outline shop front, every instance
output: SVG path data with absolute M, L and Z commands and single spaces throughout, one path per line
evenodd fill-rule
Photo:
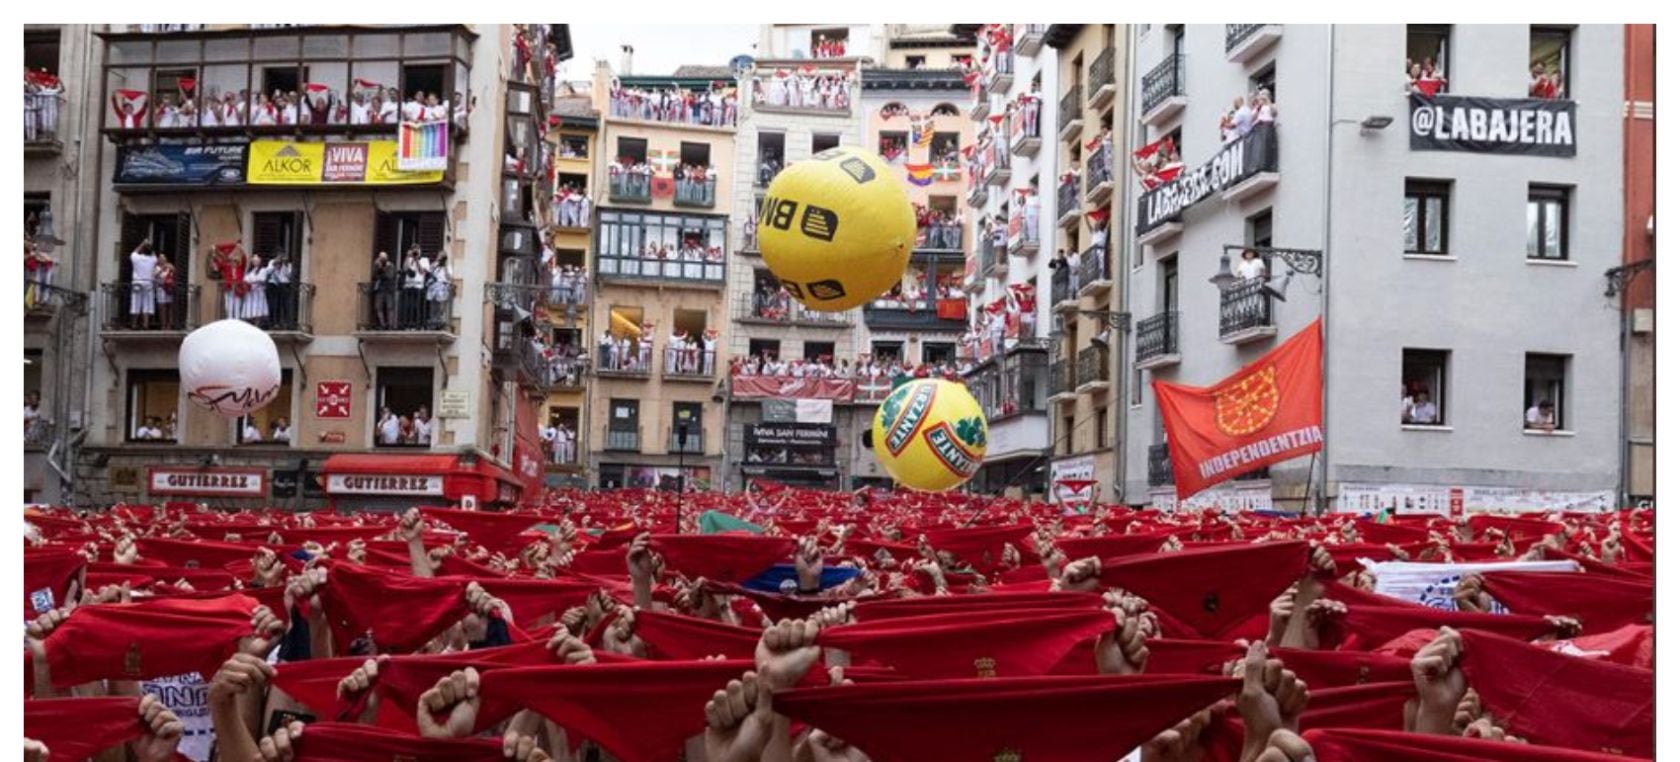
M 525 482 L 511 471 L 481 459 L 455 455 L 432 455 L 337 454 L 328 458 L 322 468 L 324 487 L 331 507 L 338 510 L 402 511 L 414 506 L 453 505 L 483 509 L 505 509 L 515 506 L 524 494 Z
M 838 447 L 836 427 L 830 424 L 790 422 L 743 423 L 744 458 L 740 466 L 745 479 L 758 479 L 793 486 L 832 489 L 839 487 L 839 472 L 835 457 Z

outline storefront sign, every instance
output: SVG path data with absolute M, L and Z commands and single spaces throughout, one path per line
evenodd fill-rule
M 1050 467 L 1050 489 L 1051 503 L 1059 505 L 1075 504 L 1088 502 L 1095 496 L 1095 457 L 1088 455 L 1051 462 Z
M 1273 504 L 1271 480 L 1241 480 L 1224 484 L 1203 491 L 1180 501 L 1171 489 L 1151 493 L 1151 507 L 1162 512 L 1216 510 L 1222 513 L 1237 513 L 1249 511 L 1268 511 L 1277 509 Z
M 1343 483 L 1339 485 L 1336 507 L 1337 512 L 1368 513 L 1388 511 L 1397 515 L 1423 514 L 1455 517 L 1467 513 L 1562 511 L 1605 512 L 1616 510 L 1615 491 L 1561 491 L 1514 488 L 1442 485 Z
M 240 185 L 245 184 L 246 146 L 242 144 L 226 145 L 166 145 L 120 146 L 117 154 L 116 169 L 112 181 L 114 185 L 180 185 L 203 186 Z
M 297 142 L 285 140 L 256 140 L 251 143 L 246 174 L 250 185 L 395 185 L 440 183 L 444 178 L 443 170 L 406 172 L 397 168 L 397 142 L 390 140 L 359 142 Z
M 1444 95 L 1429 97 L 1413 94 L 1410 103 L 1411 149 L 1563 157 L 1576 156 L 1575 120 L 1576 104 L 1570 99 L 1501 99 Z
M 1177 218 L 1188 208 L 1257 174 L 1277 170 L 1277 137 L 1274 125 L 1264 123 L 1255 125 L 1247 136 L 1227 144 L 1207 163 L 1179 174 L 1175 179 L 1141 196 L 1138 201 L 1136 232 L 1140 235 Z
M 353 474 L 331 474 L 327 476 L 326 492 L 331 495 L 394 495 L 443 496 L 444 477 L 440 475 L 375 475 Z
M 836 431 L 834 426 L 821 424 L 793 423 L 754 423 L 745 425 L 745 445 L 750 446 L 809 446 L 832 447 L 836 445 Z
M 351 417 L 352 397 L 352 382 L 345 380 L 329 380 L 317 382 L 315 409 L 316 418 L 325 419 L 347 419 Z
M 436 414 L 436 418 L 465 418 L 470 416 L 471 398 L 470 393 L 465 391 L 443 391 L 438 398 Z
M 209 468 L 187 469 L 153 468 L 148 471 L 148 493 L 153 496 L 228 497 L 257 498 L 265 497 L 268 491 L 267 472 L 261 469 Z

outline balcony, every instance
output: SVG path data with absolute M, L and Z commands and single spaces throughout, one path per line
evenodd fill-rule
M 1282 26 L 1278 24 L 1225 24 L 1225 47 L 1227 60 L 1233 63 L 1247 63 L 1280 39 L 1283 31 Z
M 635 429 L 620 429 L 608 428 L 604 450 L 612 452 L 640 452 L 640 431 Z
M 716 179 L 695 180 L 685 179 L 676 179 L 673 205 L 677 207 L 698 208 L 714 208 L 716 199 Z
M 621 171 L 609 171 L 608 183 L 609 187 L 609 200 L 618 203 L 650 203 L 652 198 L 651 191 L 651 173 L 644 171 L 623 170 Z
M 848 64 L 826 64 L 808 59 L 781 62 L 788 68 L 778 68 L 768 71 L 764 68 L 755 69 L 748 82 L 743 82 L 743 88 L 752 92 L 753 110 L 757 112 L 845 118 L 852 115 L 855 96 L 859 89 L 856 69 Z M 805 96 L 806 93 L 821 93 L 821 87 L 804 88 L 801 81 L 808 79 L 830 83 L 829 95 L 825 97 Z M 759 66 L 770 67 L 769 62 L 760 59 Z M 798 69 L 793 73 L 789 74 L 789 69 Z
M 1082 251 L 1075 268 L 1077 292 L 1080 297 L 1105 295 L 1113 287 L 1110 251 L 1106 245 L 1095 244 Z
M 960 332 L 968 329 L 967 301 L 958 299 L 933 301 L 924 299 L 906 303 L 881 299 L 863 307 L 864 322 L 872 330 L 919 331 L 923 330 Z
M 1267 289 L 1267 282 L 1262 277 L 1236 281 L 1222 291 L 1220 298 L 1220 342 L 1235 345 L 1268 338 L 1276 335 L 1277 329 L 1273 322 L 1271 293 Z
M 931 223 L 919 229 L 917 251 L 926 252 L 955 252 L 960 253 L 963 249 L 963 228 L 961 222 Z
M 25 427 L 24 448 L 25 452 L 33 452 L 44 451 L 50 448 L 54 442 L 56 428 L 53 422 L 43 417 L 38 417 L 28 421 Z
M 1168 56 L 1145 74 L 1142 80 L 1141 110 L 1143 123 L 1158 127 L 1166 123 L 1184 109 L 1188 102 L 1184 87 L 1184 74 L 1185 56 L 1176 53 Z
M 63 308 L 85 309 L 87 305 L 87 296 L 83 293 L 39 282 L 27 278 L 24 284 L 24 306 L 26 320 L 49 320 Z
M 1016 103 L 1016 107 L 1011 112 L 1009 128 L 1009 139 L 1012 153 L 1017 156 L 1029 157 L 1036 156 L 1041 146 L 1041 120 L 1042 112 L 1041 101 L 1034 97 Z
M 588 370 L 587 358 L 569 355 L 561 350 L 543 345 L 532 339 L 524 338 L 513 338 L 511 348 L 499 348 L 493 355 L 493 362 L 499 366 L 516 371 L 518 383 L 542 396 L 554 391 L 567 390 L 579 390 L 583 388 L 583 379 Z
M 767 159 L 761 157 L 755 176 L 755 187 L 762 189 L 767 188 L 785 167 L 784 163 L 777 159 Z
M 1015 24 L 1014 29 L 1014 52 L 1019 55 L 1030 57 L 1038 52 L 1041 48 L 1048 25 L 1044 24 Z
M 967 173 L 968 194 L 966 200 L 970 207 L 978 209 L 984 207 L 988 200 L 988 186 L 985 181 L 984 175 L 983 162 L 976 161 L 970 163 Z
M 992 234 L 984 231 L 976 248 L 979 274 L 984 277 L 1001 277 L 1007 273 L 1008 265 L 1003 252 L 995 246 Z
M 783 292 L 779 291 L 773 294 L 748 293 L 739 295 L 736 313 L 736 321 L 744 324 L 827 329 L 844 329 L 853 326 L 855 312 L 851 310 L 839 312 L 821 312 L 809 309 Z
M 1001 135 L 997 135 L 990 144 L 979 149 L 988 153 L 985 163 L 986 168 L 985 183 L 991 186 L 1007 186 L 1012 175 L 1011 166 L 1011 159 L 1007 139 Z
M 1083 107 L 1082 87 L 1076 83 L 1060 100 L 1058 115 L 1058 138 L 1064 141 L 1077 138 L 1083 127 L 1082 117 Z
M 312 302 L 316 286 L 306 283 L 254 284 L 241 289 L 230 288 L 227 284 L 218 284 L 217 319 L 236 318 L 252 324 L 271 334 L 276 340 L 291 339 L 307 340 L 312 338 Z
M 24 96 L 24 118 L 23 143 L 26 156 L 34 154 L 57 154 L 63 150 L 63 142 L 58 130 L 60 118 L 64 111 L 65 97 L 60 93 L 26 92 Z
M 1110 373 L 1107 348 L 1098 346 L 1088 346 L 1078 351 L 1077 357 L 1076 378 L 1076 392 L 1080 394 L 1101 392 L 1109 387 Z
M 991 423 L 1024 415 L 1043 414 L 1046 409 L 1045 389 L 1048 366 L 1045 344 L 1039 343 L 1023 343 L 1006 350 L 1000 346 L 979 359 L 980 364 L 964 378 L 964 383 L 970 390 Z
M 1079 195 L 1079 184 L 1077 179 L 1071 178 L 1057 185 L 1057 205 L 1058 223 L 1060 227 L 1066 228 L 1077 224 L 1081 217 L 1081 209 Z
M 1140 369 L 1150 369 L 1176 364 L 1180 361 L 1179 346 L 1179 312 L 1174 311 L 1160 313 L 1138 321 L 1137 329 L 1135 368 Z
M 689 427 L 685 435 L 674 427 L 669 430 L 668 443 L 668 454 L 704 454 L 704 427 Z
M 1052 271 L 1050 295 L 1052 310 L 1058 311 L 1077 308 L 1078 298 L 1074 281 L 1075 275 L 1071 267 L 1063 266 Z
M 651 347 L 639 344 L 633 337 L 625 349 L 616 344 L 609 346 L 598 346 L 595 370 L 597 377 L 608 378 L 644 379 L 651 377 Z
M 985 91 L 991 94 L 1000 95 L 1006 93 L 1013 84 L 1015 56 L 1011 51 L 995 50 L 986 65 L 982 81 Z
M 973 100 L 968 113 L 972 121 L 979 122 L 985 121 L 990 116 L 990 97 L 985 90 L 977 83 L 972 89 Z
M 1091 88 L 1088 100 L 1089 107 L 1094 110 L 1101 110 L 1112 102 L 1117 89 L 1115 71 L 1115 48 L 1109 47 L 1103 50 L 1092 62 L 1088 68 L 1088 81 Z
M 1086 162 L 1087 171 L 1085 177 L 1086 194 L 1085 199 L 1086 203 L 1092 206 L 1102 206 L 1109 200 L 1113 187 L 1113 148 L 1111 143 L 1105 142 L 1092 151 Z
M 1175 481 L 1172 469 L 1172 464 L 1170 456 L 1169 445 L 1163 443 L 1149 446 L 1148 451 L 1148 486 L 1152 487 L 1172 485 Z
M 1010 218 L 1008 224 L 1008 246 L 1010 255 L 1028 256 L 1040 250 L 1040 237 L 1036 204 L 1037 196 L 1030 196 Z
M 447 291 L 431 292 L 423 288 L 402 288 L 396 283 L 376 287 L 373 283 L 358 283 L 358 319 L 356 332 L 391 340 L 415 339 L 444 341 L 454 338 L 453 315 L 456 292 L 454 283 L 447 284 Z M 430 299 L 434 295 L 448 297 L 443 299 Z
M 664 351 L 663 378 L 669 381 L 693 381 L 711 383 L 716 379 L 716 350 L 705 350 L 697 346 L 692 348 L 667 346 Z
M 1070 375 L 1070 368 L 1067 362 L 1057 358 L 1049 363 L 1047 393 L 1048 401 L 1055 402 L 1070 399 L 1074 396 Z
M 129 280 L 102 284 L 100 290 L 104 317 L 101 333 L 134 336 L 157 336 L 161 338 L 175 338 L 199 327 L 199 306 L 200 286 L 177 283 L 173 288 L 163 289 L 152 283 L 136 283 Z

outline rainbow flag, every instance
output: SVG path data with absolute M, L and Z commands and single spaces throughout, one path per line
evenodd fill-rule
M 428 123 L 404 122 L 400 125 L 396 168 L 400 171 L 437 171 L 447 169 L 449 150 L 449 124 L 446 120 Z
M 907 179 L 910 183 L 919 187 L 925 187 L 933 183 L 934 173 L 934 167 L 930 164 L 905 164 Z

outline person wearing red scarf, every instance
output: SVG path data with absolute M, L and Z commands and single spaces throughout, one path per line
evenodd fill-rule
M 346 563 L 334 563 L 329 567 L 327 584 L 318 591 L 339 653 L 349 653 L 353 642 L 368 634 L 381 652 L 411 653 L 470 613 L 465 595 L 468 582 L 463 579 L 424 579 Z

